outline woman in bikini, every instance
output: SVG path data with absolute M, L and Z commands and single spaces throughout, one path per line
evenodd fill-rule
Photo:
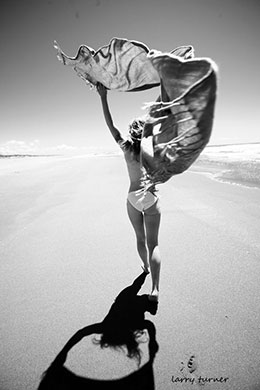
M 129 133 L 130 139 L 125 140 L 118 129 L 114 126 L 107 99 L 107 90 L 102 84 L 97 83 L 97 91 L 100 95 L 104 115 L 106 123 L 113 137 L 123 151 L 129 175 L 130 183 L 127 199 L 127 210 L 129 218 L 133 226 L 136 236 L 138 253 L 142 261 L 145 272 L 149 273 L 149 269 L 151 270 L 152 286 L 152 290 L 149 299 L 158 300 L 159 292 L 159 286 L 160 266 L 161 262 L 160 253 L 158 245 L 158 235 L 161 215 L 160 211 L 159 202 L 155 187 L 150 187 L 148 191 L 144 193 L 142 184 L 142 180 L 144 172 L 140 160 L 140 149 L 141 137 L 144 126 L 144 121 L 138 120 L 134 120 L 129 127 Z

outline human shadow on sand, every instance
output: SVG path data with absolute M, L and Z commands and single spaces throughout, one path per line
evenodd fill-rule
M 116 298 L 108 313 L 102 322 L 93 324 L 83 328 L 75 333 L 69 340 L 62 349 L 44 374 L 39 385 L 38 390 L 81 389 L 86 389 L 90 390 L 94 389 L 133 390 L 154 390 L 154 384 L 153 362 L 158 349 L 155 326 L 152 321 L 145 319 L 145 311 L 155 315 L 157 311 L 158 302 L 149 299 L 148 295 L 138 295 L 148 273 L 142 272 L 134 281 L 131 285 L 122 290 Z M 69 350 L 85 337 L 94 334 L 99 335 L 99 339 L 95 343 L 100 345 L 102 348 L 106 347 L 119 348 L 126 347 L 128 357 L 136 359 L 139 367 L 141 360 L 141 353 L 139 347 L 139 337 L 144 333 L 145 329 L 148 331 L 149 339 L 148 347 L 149 353 L 149 360 L 141 368 L 126 376 L 116 379 L 106 380 L 93 379 L 86 377 L 78 376 L 64 366 Z

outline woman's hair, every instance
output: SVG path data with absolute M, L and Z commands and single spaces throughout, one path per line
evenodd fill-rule
M 132 140 L 135 141 L 141 141 L 142 133 L 144 127 L 145 121 L 141 119 L 135 119 L 130 123 L 129 128 L 129 134 Z
M 142 134 L 143 129 L 145 122 L 143 119 L 134 119 L 129 125 L 129 133 L 130 139 L 126 141 L 125 142 L 123 146 L 128 150 L 130 150 L 135 156 L 139 156 L 140 152 L 140 145 Z
M 144 331 L 139 330 L 133 331 L 131 329 L 122 327 L 116 327 L 114 328 L 109 328 L 104 331 L 100 339 L 95 338 L 93 341 L 95 344 L 99 344 L 103 348 L 108 348 L 108 347 L 116 349 L 123 349 L 125 346 L 127 350 L 127 356 L 130 358 L 135 358 L 139 366 L 141 362 L 141 357 L 142 353 L 139 346 L 138 338 L 144 334 Z

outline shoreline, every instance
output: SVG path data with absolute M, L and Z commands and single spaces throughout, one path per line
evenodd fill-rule
M 201 156 L 188 170 L 190 172 L 209 175 L 211 179 L 216 180 L 220 182 L 243 186 L 250 188 L 255 188 L 260 189 L 260 161 L 254 160 L 240 160 L 234 161 L 218 160 L 207 158 Z M 31 169 L 35 169 L 40 165 L 47 165 L 55 163 L 59 163 L 66 160 L 85 158 L 89 159 L 110 158 L 122 158 L 122 155 L 118 153 L 99 153 L 95 154 L 76 155 L 51 155 L 17 156 L 11 156 L 0 158 L 0 175 L 11 174 L 13 173 L 18 174 L 25 170 Z M 34 157 L 36 164 L 31 165 L 32 157 Z
M 199 159 L 190 168 L 190 172 L 200 173 L 204 173 L 209 174 L 212 179 L 215 180 L 226 183 L 238 185 L 247 187 L 260 189 L 260 162 L 256 161 L 234 161 L 230 162 Z

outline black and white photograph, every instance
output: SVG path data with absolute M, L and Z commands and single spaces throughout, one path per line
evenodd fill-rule
M 0 104 L 0 281 L 1 341 L 0 390 L 75 390 L 79 389 L 144 390 L 260 390 L 260 134 L 259 121 L 260 1 L 253 0 L 2 0 L 0 15 Z

